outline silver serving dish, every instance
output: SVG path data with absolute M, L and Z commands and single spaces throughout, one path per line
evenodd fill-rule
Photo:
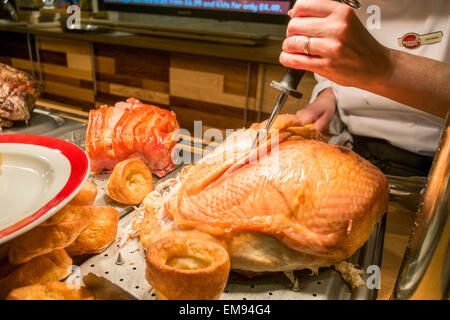
M 219 299 L 225 300 L 236 299 L 259 300 L 351 300 L 369 300 L 377 298 L 378 290 L 367 286 L 362 286 L 353 291 L 341 277 L 339 273 L 331 268 L 320 269 L 319 275 L 312 275 L 305 270 L 294 272 L 295 280 L 293 284 L 283 273 L 273 273 L 250 278 L 231 272 L 228 283 Z M 91 272 L 106 279 L 119 286 L 137 298 L 145 300 L 152 300 L 156 299 L 155 295 L 145 278 L 145 271 L 146 267 L 144 250 L 138 237 L 129 240 L 123 247 L 119 248 L 117 241 L 111 244 L 103 253 L 90 257 L 86 260 L 78 261 L 80 266 L 79 275 L 81 279 Z M 366 244 L 347 260 L 366 271 L 369 266 L 377 266 L 381 268 L 381 261 L 385 229 L 385 216 L 374 228 Z M 112 201 L 104 194 L 103 186 L 107 183 L 108 174 L 90 176 L 97 184 L 99 192 L 96 201 L 97 206 L 103 204 L 107 201 L 110 206 Z M 131 221 L 133 214 L 125 214 L 133 211 L 133 208 L 121 208 L 121 219 L 119 223 L 120 228 L 127 226 Z M 194 152 L 200 149 L 188 148 L 195 144 L 186 136 L 178 146 L 185 152 Z M 182 165 L 176 167 L 174 171 L 162 179 L 154 179 L 155 186 L 167 179 L 175 177 L 182 168 Z M 125 263 L 116 264 L 119 252 Z M 362 276 L 365 281 L 368 276 L 365 272 Z M 200 143 L 195 145 L 200 147 Z
M 15 122 L 12 127 L 3 129 L 1 133 L 8 134 L 29 134 L 51 136 L 60 138 L 66 134 L 70 133 L 79 128 L 84 128 L 86 125 L 82 122 L 63 117 L 57 114 L 63 114 L 60 112 L 53 112 L 38 106 L 36 106 L 31 114 L 30 120 L 27 121 Z
M 448 113 L 445 125 L 427 182 L 426 188 L 421 197 L 421 202 L 415 222 L 403 260 L 393 295 L 393 299 L 443 299 L 448 300 L 450 296 L 450 224 L 449 213 L 450 209 L 449 196 L 450 164 L 450 113 Z

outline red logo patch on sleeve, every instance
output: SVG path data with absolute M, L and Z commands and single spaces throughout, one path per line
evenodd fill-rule
M 443 37 L 443 32 L 439 31 L 438 32 L 428 33 L 429 34 L 420 35 L 416 33 L 411 32 L 406 34 L 402 37 L 398 39 L 399 46 L 402 47 L 413 50 L 418 48 L 426 44 L 432 44 L 441 42 Z

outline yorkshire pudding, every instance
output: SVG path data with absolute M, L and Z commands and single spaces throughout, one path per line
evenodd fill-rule
M 0 299 L 5 298 L 10 291 L 16 288 L 37 284 L 41 284 L 54 281 L 62 280 L 71 272 L 72 260 L 68 255 L 64 249 L 58 249 L 44 255 L 39 256 L 20 266 L 4 278 L 0 279 Z
M 81 206 L 86 205 L 93 205 L 94 202 L 97 195 L 97 188 L 95 184 L 89 181 L 86 181 L 82 186 L 80 190 L 76 196 L 67 204 L 70 205 L 77 205 Z
M 106 194 L 111 198 L 116 201 L 123 204 L 137 204 L 141 203 L 148 193 L 154 189 L 151 171 L 145 163 L 138 159 L 129 159 L 120 162 L 116 165 L 107 183 L 105 190 Z
M 9 261 L 13 264 L 21 264 L 41 255 L 48 253 L 54 250 L 64 248 L 71 244 L 88 225 L 90 219 L 89 215 L 90 209 L 86 206 L 79 206 L 66 205 L 61 210 L 44 222 L 27 232 L 12 240 L 10 244 L 9 253 Z
M 196 239 L 168 237 L 159 240 L 152 244 L 147 250 L 146 259 L 147 264 L 146 277 L 148 281 L 153 287 L 158 298 L 164 300 L 168 299 L 173 300 L 210 300 L 218 298 L 226 285 L 230 268 L 230 260 L 227 251 L 220 245 L 212 241 L 207 241 Z
M 95 298 L 91 291 L 87 288 L 83 286 L 79 288 L 70 288 L 66 283 L 62 282 L 51 282 L 44 284 L 39 284 L 28 286 L 23 287 L 12 290 L 7 297 L 6 300 L 94 300 Z
M 6 258 L 8 257 L 9 247 L 9 243 L 4 243 L 6 244 L 0 245 L 0 262 Z
M 74 256 L 84 254 L 93 254 L 102 252 L 115 240 L 117 233 L 119 217 L 119 213 L 117 209 L 106 206 L 90 206 L 90 221 L 88 227 L 82 231 L 75 241 L 69 246 L 66 249 L 70 256 Z

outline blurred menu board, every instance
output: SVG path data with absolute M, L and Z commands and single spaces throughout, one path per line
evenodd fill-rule
M 104 0 L 104 3 L 146 6 L 164 7 L 173 8 L 183 8 L 224 11 L 252 13 L 284 15 L 287 13 L 290 8 L 290 1 L 244 0 Z

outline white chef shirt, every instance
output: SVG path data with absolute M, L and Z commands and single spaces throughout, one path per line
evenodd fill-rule
M 318 82 L 313 91 L 312 102 L 320 92 L 326 88 L 331 87 L 337 99 L 337 115 L 330 124 L 330 131 L 334 136 L 329 142 L 351 146 L 353 141 L 350 134 L 385 139 L 393 145 L 412 152 L 424 155 L 432 156 L 436 150 L 444 123 L 443 119 L 430 114 L 383 97 L 357 88 L 340 86 L 322 77 L 315 75 Z M 412 54 L 450 63 L 450 0 L 360 0 L 361 8 L 355 11 L 361 22 L 367 27 L 367 21 L 373 14 L 371 4 L 380 7 L 380 29 L 372 29 L 368 27 L 368 31 L 384 46 Z M 440 31 L 443 33 L 442 41 L 434 44 L 427 44 L 415 49 L 408 49 L 399 45 L 398 39 L 411 32 L 421 35 Z

